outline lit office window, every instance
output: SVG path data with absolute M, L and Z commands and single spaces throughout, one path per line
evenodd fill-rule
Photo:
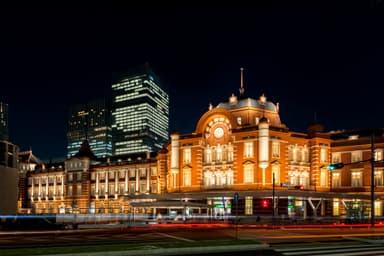
M 375 201 L 374 204 L 374 215 L 377 216 L 382 216 L 382 201 Z

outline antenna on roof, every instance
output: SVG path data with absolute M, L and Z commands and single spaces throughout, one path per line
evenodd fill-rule
M 244 92 L 243 81 L 243 72 L 244 68 L 242 67 L 240 68 L 241 74 L 240 89 L 239 88 L 240 94 L 240 96 L 243 96 Z

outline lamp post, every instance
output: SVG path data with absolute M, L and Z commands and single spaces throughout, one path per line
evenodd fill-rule
M 374 177 L 375 163 L 375 157 L 374 152 L 375 154 L 374 142 L 375 136 L 373 132 L 371 135 L 371 227 L 374 227 L 375 223 L 375 216 L 374 218 L 375 212 L 375 199 L 374 192 L 375 186 L 374 181 L 375 181 Z

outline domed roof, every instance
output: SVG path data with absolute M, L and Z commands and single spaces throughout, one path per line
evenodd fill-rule
M 219 103 L 217 107 L 219 108 L 223 108 L 229 110 L 238 109 L 236 108 L 251 107 L 258 108 L 268 110 L 275 112 L 277 112 L 277 108 L 276 105 L 271 102 L 268 102 L 268 101 L 263 104 L 261 104 L 261 102 L 254 99 L 249 98 L 245 98 L 237 101 L 238 102 L 234 104 L 229 102 L 225 102 Z

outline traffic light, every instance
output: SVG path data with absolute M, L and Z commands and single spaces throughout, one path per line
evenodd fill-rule
M 330 164 L 325 167 L 329 170 L 331 170 L 340 169 L 344 167 L 344 163 L 340 162 L 341 163 Z
M 267 199 L 263 199 L 261 203 L 263 209 L 264 208 L 268 208 L 269 204 L 269 203 Z

